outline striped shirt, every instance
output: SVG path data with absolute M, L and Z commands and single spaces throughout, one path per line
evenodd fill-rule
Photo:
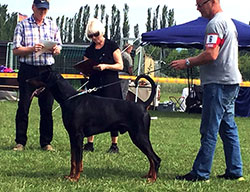
M 40 26 L 37 25 L 33 16 L 32 14 L 32 16 L 18 23 L 15 29 L 13 41 L 13 49 L 15 49 L 21 47 L 31 47 L 38 43 L 42 40 L 53 41 L 58 42 L 58 46 L 59 45 L 63 44 L 61 42 L 60 33 L 58 27 L 52 21 L 52 20 L 45 18 L 43 22 Z M 19 61 L 30 65 L 39 66 L 52 65 L 55 61 L 52 53 L 44 53 L 38 56 L 35 55 L 35 52 L 33 52 L 28 55 L 24 56 L 19 56 Z

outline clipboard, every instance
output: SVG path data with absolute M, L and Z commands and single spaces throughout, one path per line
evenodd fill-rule
M 95 61 L 91 59 L 86 59 L 88 60 L 83 60 L 79 62 L 72 66 L 76 69 L 84 74 L 84 75 L 89 76 L 94 72 L 93 66 L 97 65 L 99 64 Z
M 45 53 L 51 52 L 50 49 L 53 49 L 51 48 L 59 43 L 54 41 L 40 40 L 40 44 L 41 42 L 44 46 L 41 51 L 36 52 L 35 55 L 37 57 L 42 54 Z

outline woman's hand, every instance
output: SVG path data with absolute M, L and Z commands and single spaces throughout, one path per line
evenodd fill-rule
M 102 71 L 106 69 L 108 69 L 108 65 L 106 64 L 100 64 L 93 66 L 94 71 L 95 70 Z

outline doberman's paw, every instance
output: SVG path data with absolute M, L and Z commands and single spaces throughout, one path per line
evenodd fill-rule
M 77 178 L 73 176 L 69 176 L 71 175 L 67 176 L 64 176 L 64 178 L 72 182 L 78 182 L 79 178 Z
M 148 183 L 154 183 L 156 180 L 156 176 L 150 175 L 152 174 L 148 174 L 144 176 L 141 178 L 146 178 Z
M 147 180 L 148 183 L 154 183 L 156 180 L 156 178 L 148 177 Z

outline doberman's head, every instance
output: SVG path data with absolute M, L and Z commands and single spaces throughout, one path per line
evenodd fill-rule
M 61 103 L 68 99 L 70 97 L 76 94 L 77 92 L 70 84 L 69 82 L 62 77 L 62 75 L 55 71 L 48 70 L 50 71 L 44 71 L 39 74 L 39 76 L 31 79 L 28 79 L 27 82 L 31 85 L 37 88 L 44 87 L 48 88 L 54 97 L 57 101 L 57 102 Z
M 43 71 L 39 73 L 39 76 L 26 80 L 26 82 L 33 86 L 37 88 L 44 87 L 50 87 L 57 82 L 58 79 L 63 78 L 58 72 L 50 70 L 45 70 L 47 71 Z

